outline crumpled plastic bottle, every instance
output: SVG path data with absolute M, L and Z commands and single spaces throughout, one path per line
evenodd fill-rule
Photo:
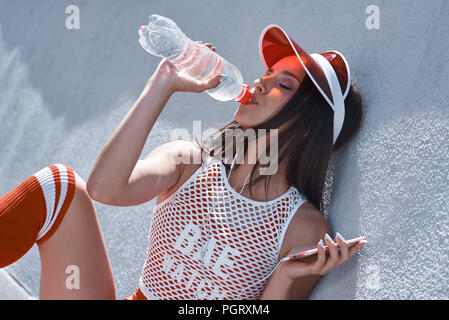
M 205 46 L 194 41 L 186 36 L 173 20 L 156 14 L 149 15 L 149 22 L 147 26 L 141 26 L 138 31 L 140 37 L 139 42 L 144 49 L 151 54 L 160 57 L 166 58 L 176 66 L 178 70 L 200 81 L 204 81 L 218 74 L 223 74 L 226 76 L 221 78 L 221 83 L 215 88 L 204 91 L 218 101 L 228 101 L 233 100 L 245 104 L 250 100 L 251 94 L 249 85 L 243 83 L 243 79 L 241 74 L 237 67 L 230 63 L 222 57 Z

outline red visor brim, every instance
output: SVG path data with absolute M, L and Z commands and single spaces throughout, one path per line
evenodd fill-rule
M 296 55 L 303 67 L 322 95 L 326 97 L 333 104 L 331 89 L 324 73 L 320 67 L 314 59 L 285 33 L 279 26 L 271 24 L 266 27 L 262 32 L 259 41 L 260 56 L 264 65 L 268 69 L 281 59 L 287 56 Z M 340 87 L 346 87 L 346 82 L 345 85 Z

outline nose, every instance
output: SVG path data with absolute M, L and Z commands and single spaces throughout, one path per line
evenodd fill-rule
M 263 79 L 261 78 L 257 79 L 253 82 L 254 89 L 255 87 L 255 92 L 258 92 L 260 94 L 264 94 L 266 91 L 267 90 L 266 85 Z

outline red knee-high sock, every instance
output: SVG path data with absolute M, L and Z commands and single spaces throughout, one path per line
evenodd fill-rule
M 40 243 L 51 237 L 58 227 L 71 203 L 75 192 L 75 175 L 73 169 L 67 165 L 55 164 L 44 168 L 28 178 L 14 189 L 0 197 L 0 269 L 16 261 L 24 255 L 36 242 Z

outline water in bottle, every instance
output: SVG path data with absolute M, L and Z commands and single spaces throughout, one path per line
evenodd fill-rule
M 244 104 L 248 102 L 251 96 L 249 86 L 243 83 L 243 79 L 239 69 L 227 61 L 222 57 L 205 46 L 189 39 L 176 24 L 173 20 L 153 13 L 149 18 L 149 25 L 139 27 L 139 42 L 146 51 L 153 55 L 166 58 L 176 66 L 178 70 L 200 81 L 204 81 L 218 74 L 225 74 L 218 87 L 205 91 L 211 96 L 217 100 L 222 101 L 234 100 Z

